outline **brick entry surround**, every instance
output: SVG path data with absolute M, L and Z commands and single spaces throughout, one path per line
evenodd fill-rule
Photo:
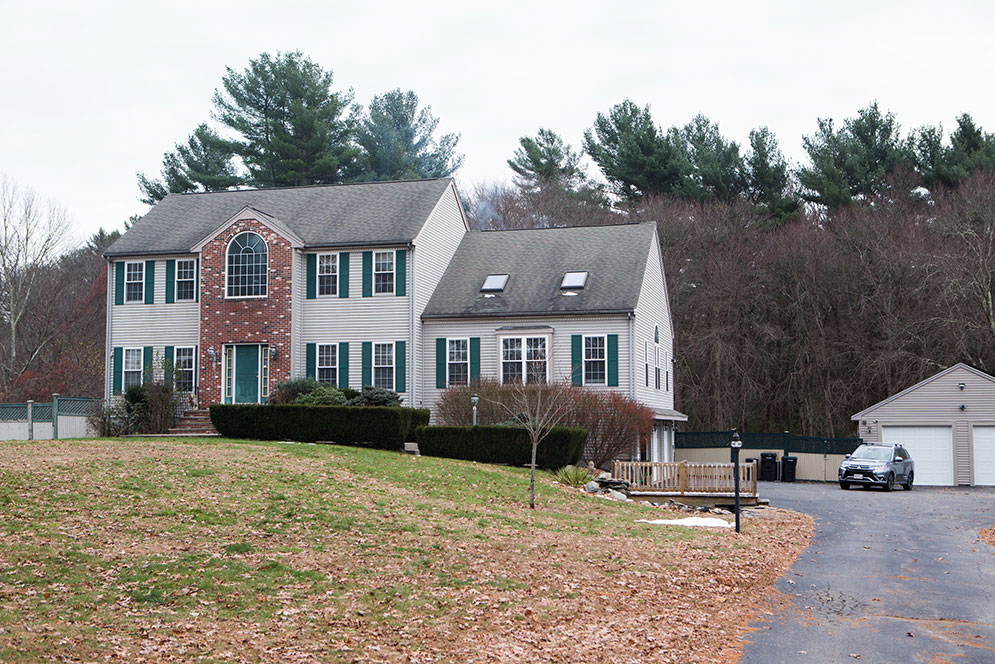
M 201 303 L 200 312 L 200 403 L 204 406 L 222 401 L 222 357 L 224 344 L 268 344 L 277 349 L 277 359 L 269 362 L 269 388 L 291 376 L 291 326 L 293 270 L 293 248 L 288 240 L 255 219 L 246 218 L 237 221 L 204 246 L 201 255 L 200 282 Z M 266 241 L 268 252 L 268 277 L 267 296 L 263 298 L 226 299 L 226 252 L 230 240 L 243 231 L 254 231 Z M 212 346 L 216 352 L 216 360 L 212 365 L 208 352 Z

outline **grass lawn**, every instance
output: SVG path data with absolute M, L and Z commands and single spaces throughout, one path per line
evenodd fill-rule
M 743 629 L 812 532 L 808 516 L 769 509 L 766 517 L 746 520 L 743 534 L 637 524 L 634 519 L 668 517 L 663 509 L 598 500 L 557 484 L 545 473 L 537 484 L 537 511 L 527 509 L 528 470 L 345 447 L 211 440 L 0 442 L 0 661 L 407 662 L 465 661 L 484 662 L 734 662 Z

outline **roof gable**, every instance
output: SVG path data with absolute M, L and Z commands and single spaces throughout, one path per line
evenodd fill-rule
M 104 253 L 109 256 L 184 254 L 247 207 L 268 217 L 284 227 L 282 233 L 295 235 L 304 247 L 369 246 L 409 243 L 415 238 L 441 198 L 454 183 L 450 178 L 428 180 L 330 185 L 180 194 L 170 194 L 157 204 Z
M 502 317 L 511 316 L 573 314 L 624 314 L 634 311 L 637 305 L 650 246 L 655 237 L 655 223 L 521 230 L 472 232 L 466 234 L 423 313 L 424 318 Z M 509 274 L 509 279 L 501 292 L 481 292 L 481 286 L 489 274 Z M 585 270 L 589 275 L 583 288 L 560 288 L 564 273 Z
M 954 372 L 960 370 L 966 371 L 990 382 L 995 386 L 995 377 L 972 367 L 964 363 L 958 363 L 925 379 L 851 416 L 851 421 L 859 420 L 865 417 L 870 413 L 907 395 L 929 384 Z
M 202 248 L 236 222 L 249 219 L 256 221 L 289 240 L 292 247 L 299 248 L 303 246 L 302 240 L 292 231 L 273 217 L 253 208 L 246 206 L 219 226 L 190 249 L 191 253 L 199 253 Z

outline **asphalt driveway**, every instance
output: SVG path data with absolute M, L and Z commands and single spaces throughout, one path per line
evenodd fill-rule
M 961 664 L 995 661 L 995 549 L 978 540 L 979 529 L 995 526 L 995 490 L 988 488 L 914 488 L 911 492 L 856 488 L 844 492 L 836 484 L 760 483 L 760 495 L 770 499 L 772 506 L 798 510 L 812 515 L 816 520 L 814 540 L 775 587 L 790 597 L 775 613 L 754 624 L 741 662 L 753 664 L 847 662 Z M 762 525 L 762 519 L 745 521 L 748 528 Z

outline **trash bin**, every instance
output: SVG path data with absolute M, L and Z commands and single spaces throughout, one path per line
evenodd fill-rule
M 777 453 L 761 452 L 760 475 L 760 481 L 777 481 Z
M 797 457 L 793 456 L 783 456 L 781 460 L 781 482 L 794 482 L 796 478 Z

